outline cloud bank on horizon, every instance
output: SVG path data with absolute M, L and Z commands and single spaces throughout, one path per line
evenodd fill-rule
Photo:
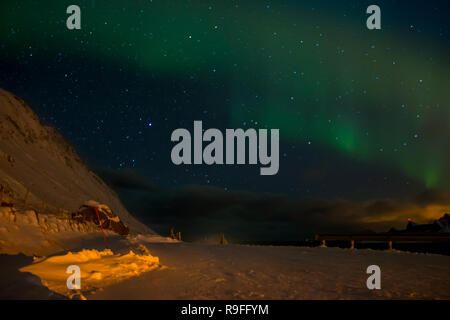
M 103 170 L 100 174 L 104 180 L 117 190 L 126 206 L 141 219 L 162 234 L 167 234 L 172 226 L 183 231 L 184 238 L 190 240 L 198 240 L 210 235 L 225 233 L 230 240 L 239 241 L 268 239 L 285 241 L 292 240 L 300 240 L 304 237 L 311 237 L 318 232 L 355 232 L 368 231 L 385 232 L 392 228 L 404 229 L 409 218 L 418 223 L 428 223 L 450 212 L 450 191 L 429 190 L 413 196 L 395 199 L 385 198 L 356 201 L 339 198 L 330 199 L 318 198 L 304 198 L 278 193 L 260 193 L 245 191 L 228 191 L 214 186 L 194 185 L 184 186 L 178 189 L 162 189 L 153 184 L 150 190 L 142 181 L 142 177 L 130 171 L 113 171 Z

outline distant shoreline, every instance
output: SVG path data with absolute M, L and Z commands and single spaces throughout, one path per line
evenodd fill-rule
M 450 245 L 443 243 L 396 243 L 394 250 L 405 251 L 415 253 L 421 253 L 438 254 L 450 256 Z M 294 240 L 290 241 L 239 241 L 234 244 L 249 245 L 272 246 L 285 246 L 308 247 L 316 247 L 320 246 L 320 242 L 315 240 Z M 384 250 L 388 250 L 386 243 L 366 242 L 360 242 L 356 244 L 355 249 L 363 249 Z M 327 243 L 327 247 L 333 247 L 346 248 L 350 249 L 350 245 L 348 241 L 332 241 Z

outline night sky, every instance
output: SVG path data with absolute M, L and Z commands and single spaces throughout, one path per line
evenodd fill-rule
M 425 220 L 439 217 L 450 205 L 450 23 L 448 17 L 450 6 L 447 1 L 165 1 L 63 1 L 1 1 L 0 8 L 0 86 L 24 99 L 45 123 L 57 127 L 85 162 L 117 191 L 130 212 L 159 232 L 167 233 L 171 225 L 182 231 L 188 239 L 196 239 L 210 233 L 225 232 L 232 239 L 298 239 L 318 231 L 342 231 L 366 228 L 384 228 L 404 223 L 406 215 Z M 193 132 L 193 120 L 203 120 L 203 128 L 255 128 L 280 129 L 280 169 L 276 176 L 259 176 L 260 165 L 187 165 L 175 166 L 170 160 L 172 130 L 184 127 Z M 366 8 L 373 3 L 381 7 L 382 30 L 368 30 Z M 66 8 L 73 3 L 81 7 L 81 30 L 68 30 Z

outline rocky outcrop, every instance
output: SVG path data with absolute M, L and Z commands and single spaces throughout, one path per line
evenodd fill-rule
M 114 214 L 108 206 L 100 204 L 94 201 L 89 201 L 83 205 L 78 212 L 72 213 L 72 220 L 78 223 L 93 223 L 103 229 L 112 231 L 120 235 L 128 235 L 130 231 L 128 227 L 122 222 L 118 216 Z

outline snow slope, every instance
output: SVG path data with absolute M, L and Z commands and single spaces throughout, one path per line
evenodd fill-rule
M 450 299 L 450 257 L 432 254 L 418 254 L 396 251 L 384 251 L 365 249 L 356 249 L 259 246 L 228 245 L 224 246 L 181 243 L 152 243 L 146 245 L 151 253 L 159 257 L 160 263 L 168 268 L 148 272 L 106 287 L 100 291 L 86 295 L 87 300 L 94 299 Z M 369 276 L 366 272 L 368 265 L 378 265 L 381 270 L 381 290 L 369 290 L 365 284 Z
M 70 250 L 81 250 L 82 248 L 99 249 L 104 249 L 105 245 L 101 230 L 98 226 L 91 222 L 78 223 L 72 219 L 67 215 L 40 214 L 33 210 L 20 210 L 10 207 L 0 207 L 0 254 L 10 254 L 8 255 L 22 254 L 41 257 L 56 254 Z M 147 243 L 162 242 L 177 242 L 174 240 L 154 234 L 140 234 L 127 237 L 121 236 L 109 230 L 104 230 L 107 241 L 112 243 L 116 240 L 126 242 L 128 247 L 136 246 L 143 242 Z
M 50 213 L 57 215 L 64 211 L 75 211 L 86 201 L 91 199 L 109 206 L 134 233 L 155 233 L 131 216 L 122 204 L 117 195 L 96 175 L 88 169 L 73 149 L 54 128 L 43 125 L 37 116 L 23 100 L 0 88 L 0 183 L 6 190 L 7 195 L 11 197 L 16 208 L 27 209 L 34 209 L 40 213 Z
M 96 299 L 365 299 L 450 299 L 450 257 L 432 254 L 418 254 L 396 251 L 384 251 L 365 249 L 356 249 L 292 247 L 194 244 L 178 242 L 170 243 L 158 243 L 142 237 L 124 240 L 115 239 L 111 241 L 112 251 L 82 250 L 51 257 L 47 260 L 37 261 L 19 270 L 25 275 L 37 275 L 50 291 L 69 296 L 80 294 L 89 300 Z M 69 264 L 79 265 L 85 278 L 81 280 L 81 291 L 67 292 L 65 285 L 67 277 L 65 270 Z M 378 265 L 381 270 L 381 290 L 369 290 L 365 283 L 369 276 L 366 271 L 369 265 Z M 42 298 L 49 298 L 49 294 L 42 290 Z M 23 289 L 20 294 L 32 294 Z M 15 292 L 15 285 L 11 285 L 10 291 Z M 101 275 L 96 274 L 93 270 L 100 270 Z M 106 280 L 96 281 L 97 276 Z M 115 274 L 120 269 L 123 274 Z
M 77 224 L 67 217 L 48 214 L 39 214 L 33 210 L 18 211 L 13 208 L 7 207 L 0 207 L 0 253 L 5 254 L 17 254 L 21 253 L 30 256 L 44 256 L 78 248 L 88 245 L 92 242 L 97 242 L 102 239 L 101 229 L 93 223 Z M 107 238 L 120 237 L 111 231 L 105 230 Z

